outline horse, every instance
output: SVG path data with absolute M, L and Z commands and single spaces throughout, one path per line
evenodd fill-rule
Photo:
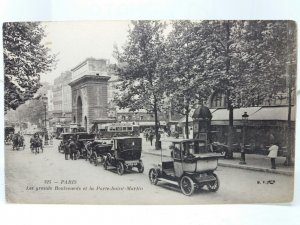
M 13 145 L 13 150 L 19 150 L 20 147 L 23 147 L 23 150 L 25 146 L 24 145 L 24 140 L 23 136 L 22 136 L 18 134 L 14 134 L 12 139 Z
M 40 152 L 40 148 L 42 150 L 42 154 L 43 152 L 42 140 L 39 138 L 33 138 L 29 141 L 31 142 L 31 149 L 32 153 L 35 153 L 36 154 Z

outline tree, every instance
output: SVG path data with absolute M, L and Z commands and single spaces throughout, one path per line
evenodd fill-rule
M 204 72 L 204 76 L 211 81 L 210 86 L 213 90 L 226 94 L 227 106 L 229 113 L 228 141 L 229 148 L 229 157 L 232 156 L 233 118 L 233 108 L 250 106 L 268 97 L 276 94 L 282 86 L 281 83 L 282 78 L 285 73 L 284 53 L 282 51 L 284 47 L 286 34 L 286 28 L 282 21 L 203 21 L 198 23 L 198 34 L 201 40 L 201 44 L 205 47 L 205 60 L 203 60 Z
M 296 63 L 297 59 L 297 43 L 296 38 L 297 36 L 296 23 L 292 21 L 287 21 L 287 49 L 286 47 L 287 53 L 286 67 L 287 69 L 286 73 L 287 77 L 288 100 L 288 111 L 287 138 L 287 146 L 288 154 L 286 158 L 285 165 L 288 166 L 294 165 L 294 161 L 295 147 L 294 143 L 295 141 L 295 135 L 294 133 L 292 137 L 291 118 L 292 96 L 293 92 L 295 96 L 295 86 L 292 84 L 295 84 L 296 78 L 296 73 L 297 67 Z
M 133 111 L 140 109 L 145 109 L 150 113 L 154 114 L 155 121 L 156 149 L 159 147 L 159 137 L 158 132 L 159 126 L 158 113 L 161 111 L 163 103 L 163 98 L 165 91 L 164 62 L 165 49 L 163 33 L 164 25 L 159 21 L 132 21 L 133 26 L 129 31 L 127 43 L 126 43 L 121 52 L 117 49 L 115 51 L 115 56 L 118 62 L 116 73 L 119 78 L 119 84 L 117 88 L 120 94 L 116 94 L 115 99 L 116 104 L 121 108 L 128 108 Z
M 11 109 L 15 110 L 17 107 L 33 97 L 36 92 L 40 87 L 40 76 L 41 74 L 51 70 L 54 65 L 56 56 L 50 54 L 50 50 L 42 42 L 45 35 L 44 29 L 40 23 L 36 22 L 9 22 L 3 24 L 3 37 L 4 59 L 5 89 L 5 112 Z
M 195 23 L 188 21 L 177 21 L 172 23 L 173 29 L 168 36 L 167 49 L 168 54 L 166 58 L 168 61 L 168 88 L 167 94 L 169 97 L 172 107 L 176 112 L 185 116 L 185 128 L 186 138 L 189 138 L 189 114 L 195 104 L 199 102 L 202 102 L 207 99 L 210 93 L 210 90 L 206 84 L 206 80 L 202 76 L 203 71 L 202 62 L 202 56 L 203 50 L 201 45 L 199 45 L 195 31 Z

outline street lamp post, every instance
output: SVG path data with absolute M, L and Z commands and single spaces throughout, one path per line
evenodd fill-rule
M 248 116 L 247 112 L 244 112 L 243 116 L 242 114 L 243 130 L 242 146 L 241 151 L 241 159 L 240 164 L 246 164 L 245 155 L 245 143 L 246 131 L 246 127 L 248 123 L 248 119 L 249 115 Z
M 47 105 L 48 99 L 46 95 L 45 94 L 42 98 L 43 104 L 45 108 L 44 114 L 44 118 L 45 122 L 44 121 L 45 135 L 45 145 L 48 145 L 48 139 L 46 142 L 47 137 L 46 139 L 47 133 L 47 124 L 46 117 L 47 109 Z

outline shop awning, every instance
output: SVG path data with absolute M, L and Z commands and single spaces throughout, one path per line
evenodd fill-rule
M 282 106 L 284 107 L 261 107 L 258 111 L 251 115 L 250 113 L 249 116 L 249 120 L 255 120 L 274 121 L 287 121 L 288 119 L 288 107 L 286 106 Z M 295 108 L 294 105 L 291 109 L 291 121 L 295 121 Z
M 251 120 L 252 115 L 256 113 L 257 111 L 261 109 L 261 107 L 249 107 L 245 108 L 237 108 L 233 110 L 233 120 L 242 120 L 242 116 L 246 111 L 249 116 L 249 120 Z M 212 121 L 220 121 L 229 120 L 229 110 L 225 109 L 218 109 L 213 112 L 212 113 L 212 117 L 213 115 Z
M 233 110 L 233 119 L 235 123 L 241 123 L 242 121 L 242 116 L 246 111 L 249 116 L 248 120 L 251 121 L 287 121 L 288 117 L 288 107 L 286 106 L 264 106 L 260 107 L 249 107 L 237 108 Z M 212 118 L 212 125 L 228 125 L 229 116 L 229 112 L 228 110 L 223 108 L 224 109 L 210 109 L 211 112 L 213 117 Z M 293 105 L 291 112 L 291 120 L 295 122 L 295 108 Z M 185 123 L 185 116 L 178 121 L 178 125 L 181 126 L 180 125 Z M 189 118 L 189 122 L 192 122 L 193 120 L 191 116 L 192 112 L 191 111 Z

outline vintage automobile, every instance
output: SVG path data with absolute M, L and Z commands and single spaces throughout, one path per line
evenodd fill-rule
M 90 163 L 94 163 L 95 166 L 99 165 L 99 164 L 104 162 L 104 160 L 108 153 L 113 154 L 112 146 L 113 146 L 111 139 L 102 139 L 100 140 L 96 140 L 92 142 L 88 142 L 86 145 L 87 151 L 87 158 L 85 159 L 89 160 Z
M 149 170 L 149 179 L 152 184 L 156 185 L 160 181 L 170 183 L 176 185 L 180 187 L 183 194 L 189 196 L 193 194 L 195 188 L 203 188 L 205 185 L 210 191 L 215 192 L 219 189 L 219 180 L 217 176 L 214 172 L 218 165 L 218 159 L 223 156 L 218 153 L 211 152 L 206 142 L 201 140 L 191 139 L 193 140 L 177 140 L 172 142 L 171 149 L 171 161 L 164 161 Z
M 68 148 L 70 138 L 72 138 L 73 137 L 74 139 L 74 134 L 72 133 L 61 133 L 60 136 L 61 141 L 58 147 L 58 151 L 61 153 L 64 153 L 66 149 L 67 148 Z
M 136 167 L 137 168 L 139 173 L 143 173 L 144 169 L 143 163 L 141 159 L 142 145 L 142 140 L 141 138 L 131 137 L 118 137 L 113 139 L 113 153 L 108 153 L 105 158 L 103 165 L 105 170 L 107 170 L 109 166 L 112 166 L 117 168 L 117 172 L 119 175 L 123 175 L 126 170 L 130 170 L 134 167 Z
M 75 156 L 76 158 L 77 159 L 82 158 L 86 159 L 87 157 L 88 150 L 87 148 L 87 144 L 94 141 L 95 139 L 95 134 L 90 134 L 86 132 L 76 132 L 78 133 L 73 133 L 74 137 L 75 135 L 75 140 L 77 148 L 77 152 Z

